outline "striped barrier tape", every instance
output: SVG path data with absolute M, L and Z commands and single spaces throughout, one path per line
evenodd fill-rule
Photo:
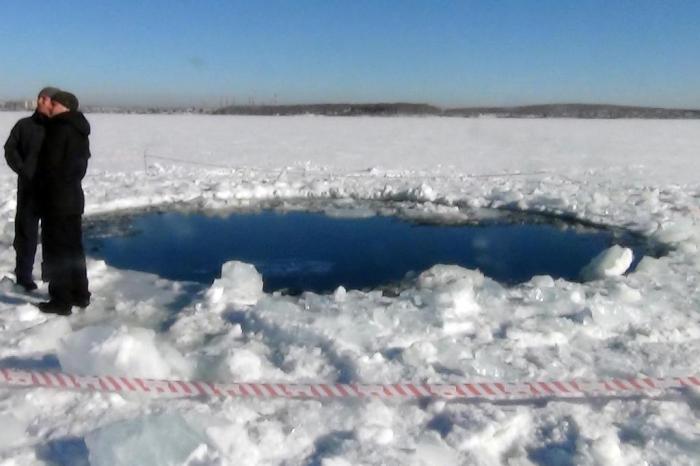
M 30 371 L 0 368 L 0 385 L 16 387 L 43 387 L 67 390 L 87 390 L 103 392 L 142 393 L 159 396 L 192 397 L 311 398 L 371 398 L 394 399 L 425 398 L 502 400 L 506 399 L 563 398 L 575 398 L 595 396 L 619 396 L 659 394 L 668 390 L 694 387 L 700 390 L 700 375 L 666 378 L 637 377 L 590 381 L 580 380 L 512 383 L 498 382 L 479 382 L 452 384 L 421 384 L 409 383 L 387 384 L 335 384 L 235 383 L 229 384 L 198 381 L 160 380 L 121 376 L 81 376 L 49 371 Z

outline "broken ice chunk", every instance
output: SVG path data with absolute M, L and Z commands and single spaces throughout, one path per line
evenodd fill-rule
M 622 275 L 628 270 L 633 260 L 633 253 L 631 249 L 622 247 L 618 245 L 614 245 L 599 254 L 587 265 L 582 269 L 580 274 L 582 279 L 587 281 Z

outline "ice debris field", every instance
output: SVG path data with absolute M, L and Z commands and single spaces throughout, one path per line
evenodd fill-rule
M 88 114 L 93 127 L 92 157 L 85 183 L 87 217 L 166 205 L 185 205 L 204 210 L 239 208 L 271 201 L 282 204 L 300 199 L 326 200 L 347 205 L 368 201 L 397 203 L 418 216 L 460 216 L 465 209 L 506 208 L 564 216 L 627 229 L 669 246 L 667 256 L 642 258 L 634 273 L 625 273 L 633 259 L 629 249 L 612 246 L 586 269 L 589 281 L 579 283 L 540 275 L 514 286 L 502 285 L 477 271 L 444 264 L 422 271 L 397 295 L 340 288 L 325 294 L 308 292 L 295 296 L 263 292 L 262 276 L 251 264 L 227 262 L 214 283 L 179 282 L 144 273 L 118 269 L 92 257 L 87 261 L 93 304 L 68 318 L 42 315 L 32 304 L 47 298 L 46 284 L 33 294 L 20 293 L 12 284 L 14 253 L 12 246 L 16 180 L 7 167 L 0 168 L 0 264 L 6 277 L 0 281 L 0 369 L 58 371 L 83 376 L 103 375 L 203 381 L 211 383 L 438 384 L 650 377 L 684 377 L 697 374 L 700 348 L 700 274 L 699 187 L 700 121 L 499 120 L 495 119 L 154 116 Z M 79 391 L 37 387 L 1 387 L 0 392 L 0 465 L 327 465 L 574 465 L 700 464 L 700 390 L 690 387 L 650 396 L 590 396 L 574 399 L 501 400 L 446 400 L 431 396 L 406 400 L 177 397 Z M 0 113 L 0 126 L 7 132 L 22 113 Z

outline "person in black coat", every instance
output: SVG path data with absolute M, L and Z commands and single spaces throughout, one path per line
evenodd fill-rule
M 53 104 L 52 97 L 60 90 L 53 87 L 46 87 L 38 93 L 36 110 L 33 115 L 19 120 L 12 129 L 4 147 L 5 158 L 8 165 L 18 176 L 17 199 L 17 206 L 15 220 L 15 235 L 13 244 L 16 254 L 16 265 L 15 269 L 16 283 L 21 286 L 27 291 L 33 291 L 38 287 L 33 279 L 32 274 L 38 239 L 39 214 L 38 209 L 35 176 L 39 155 L 44 140 L 46 124 L 51 114 Z
M 36 173 L 39 196 L 39 205 L 42 227 L 42 248 L 48 276 L 50 301 L 38 304 L 42 312 L 64 315 L 70 315 L 72 306 L 86 307 L 90 303 L 85 257 L 82 240 L 82 215 L 84 211 L 84 194 L 82 188 L 82 180 L 86 172 L 90 154 L 89 143 L 90 125 L 82 113 L 78 111 L 78 99 L 72 94 L 61 91 L 54 95 L 52 116 L 48 123 Z

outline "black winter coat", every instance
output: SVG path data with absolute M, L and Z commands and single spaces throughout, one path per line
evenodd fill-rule
M 4 147 L 4 153 L 7 164 L 18 175 L 18 189 L 21 194 L 30 194 L 34 191 L 33 187 L 39 156 L 45 136 L 45 127 L 49 118 L 36 111 L 32 116 L 20 119 L 12 129 Z
M 90 125 L 82 113 L 75 111 L 70 111 L 56 115 L 48 121 L 43 146 L 40 154 L 36 177 L 39 194 L 39 208 L 42 216 L 80 215 L 84 210 L 84 195 L 81 182 L 86 172 L 90 154 L 88 137 L 90 133 Z

